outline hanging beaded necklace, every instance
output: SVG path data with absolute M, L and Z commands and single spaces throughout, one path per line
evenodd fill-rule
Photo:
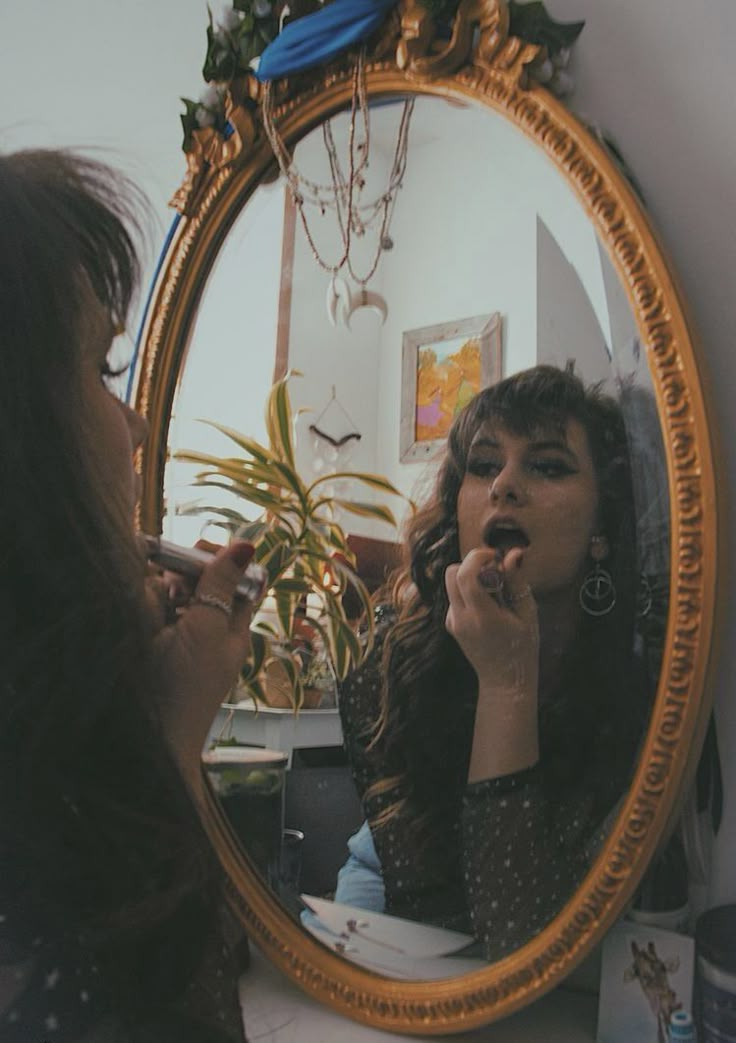
M 397 137 L 397 142 L 386 190 L 371 202 L 363 204 L 360 200 L 365 183 L 364 173 L 368 166 L 370 146 L 370 124 L 365 81 L 365 51 L 360 50 L 353 72 L 350 118 L 348 137 L 348 171 L 346 176 L 340 163 L 330 121 L 323 123 L 323 137 L 330 170 L 331 184 L 320 184 L 305 177 L 298 169 L 276 127 L 273 116 L 273 101 L 270 81 L 265 84 L 263 103 L 263 121 L 264 129 L 299 215 L 313 257 L 322 269 L 334 276 L 345 266 L 352 278 L 363 290 L 376 271 L 382 251 L 392 246 L 389 230 L 398 191 L 402 185 L 406 167 L 409 127 L 414 106 L 414 98 L 407 99 L 404 104 Z M 316 206 L 323 216 L 328 209 L 335 212 L 343 249 L 340 258 L 331 264 L 321 256 L 308 222 L 304 204 Z M 381 216 L 375 255 L 366 273 L 359 276 L 354 269 L 351 256 L 353 236 L 362 238 Z M 363 140 L 356 145 L 356 127 L 359 112 L 363 129 Z

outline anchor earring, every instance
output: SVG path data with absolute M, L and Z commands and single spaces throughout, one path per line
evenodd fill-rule
M 581 585 L 579 593 L 579 601 L 582 608 L 587 614 L 593 617 L 601 617 L 610 613 L 616 604 L 616 588 L 610 573 L 601 566 L 597 561 L 594 568 L 586 576 Z
M 606 536 L 592 536 L 591 541 L 591 555 L 595 561 L 595 566 L 584 578 L 579 591 L 579 601 L 582 608 L 587 614 L 593 617 L 601 617 L 610 613 L 616 604 L 616 589 L 611 574 L 601 566 L 600 561 L 606 558 L 610 550 Z

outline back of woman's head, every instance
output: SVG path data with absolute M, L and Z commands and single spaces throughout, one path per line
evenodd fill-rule
M 0 384 L 1 475 L 4 492 L 3 530 L 10 524 L 25 532 L 44 516 L 49 523 L 65 516 L 67 524 L 77 525 L 88 511 L 79 512 L 79 487 L 83 487 L 85 504 L 94 499 L 95 489 L 90 489 L 78 397 L 81 327 L 91 299 L 95 298 L 110 318 L 111 327 L 122 327 L 140 275 L 134 240 L 139 202 L 133 187 L 106 166 L 70 153 L 39 150 L 0 156 L 0 211 L 4 231 L 0 243 L 0 354 L 3 378 Z M 55 539 L 49 524 L 38 529 L 37 537 Z
M 96 299 L 114 325 L 123 325 L 139 276 L 134 240 L 138 202 L 134 190 L 107 166 L 70 153 L 38 150 L 0 157 L 0 208 L 3 230 L 0 248 L 0 488 L 0 669 L 16 691 L 23 690 L 25 703 L 36 701 L 52 723 L 54 702 L 47 695 L 50 684 L 65 685 L 58 668 L 73 676 L 70 650 L 87 651 L 86 666 L 94 672 L 96 647 L 112 655 L 112 673 L 116 670 L 115 655 L 124 621 L 133 629 L 138 607 L 124 585 L 132 554 L 132 519 L 125 521 L 95 480 L 94 435 L 88 428 L 81 388 L 81 335 L 87 312 Z M 97 645 L 90 641 L 89 620 L 97 620 Z
M 143 568 L 135 548 L 132 517 L 125 519 L 96 482 L 97 464 L 81 386 L 81 333 L 88 308 L 101 306 L 113 328 L 124 324 L 139 274 L 135 244 L 141 200 L 126 181 L 106 166 L 68 153 L 36 151 L 0 157 L 0 615 L 0 846 L 24 903 L 61 932 L 87 926 L 105 937 L 120 930 L 133 936 L 174 914 L 186 894 L 190 905 L 210 901 L 211 866 L 191 804 L 159 729 L 151 671 L 150 641 L 143 610 Z M 122 990 L 156 990 L 156 981 L 139 982 L 134 958 L 112 960 Z M 202 934 L 190 915 L 178 936 Z

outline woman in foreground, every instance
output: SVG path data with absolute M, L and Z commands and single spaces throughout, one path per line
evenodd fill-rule
M 145 423 L 110 392 L 110 347 L 125 322 L 139 274 L 135 246 L 137 201 L 131 187 L 105 166 L 64 152 L 34 151 L 0 157 L 0 431 L 0 1038 L 6 1043 L 48 1040 L 66 1043 L 202 1043 L 244 1039 L 236 992 L 236 967 L 220 925 L 220 875 L 195 811 L 200 779 L 200 753 L 215 712 L 248 656 L 251 609 L 232 596 L 253 548 L 236 540 L 207 566 L 187 607 L 176 616 L 166 611 L 166 588 L 161 578 L 149 577 L 132 526 L 137 487 L 132 455 L 145 436 Z

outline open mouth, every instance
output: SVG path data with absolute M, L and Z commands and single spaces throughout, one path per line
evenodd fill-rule
M 529 546 L 530 541 L 524 530 L 512 521 L 497 520 L 490 523 L 484 532 L 483 541 L 486 546 L 499 551 L 504 555 L 513 548 L 525 548 Z

